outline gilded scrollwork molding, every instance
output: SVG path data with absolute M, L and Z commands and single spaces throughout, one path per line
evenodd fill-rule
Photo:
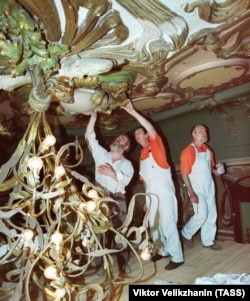
M 249 58 L 250 54 L 250 49 L 248 39 L 250 35 L 250 29 L 249 24 L 250 16 L 250 12 L 248 12 L 249 17 L 240 17 L 230 23 L 226 25 L 222 25 L 216 29 L 203 29 L 190 36 L 189 41 L 189 45 L 196 45 L 201 48 L 207 51 L 212 51 L 216 54 L 218 58 L 226 59 L 236 57 L 242 57 Z
M 120 0 L 116 1 L 125 8 L 129 12 L 130 12 L 143 29 L 143 34 L 134 39 L 133 43 L 129 45 L 129 49 L 134 50 L 135 58 L 129 58 L 130 63 L 129 68 L 141 73 L 146 76 L 153 79 L 157 78 L 163 74 L 164 67 L 168 59 L 169 52 L 178 50 L 183 46 L 187 38 L 188 32 L 188 26 L 184 18 L 171 11 L 166 5 L 159 1 L 144 1 L 142 0 L 130 2 L 126 2 Z
M 146 0 L 54 0 L 2 0 L 0 6 L 0 90 L 11 91 L 10 95 L 20 95 L 20 91 L 24 90 L 27 97 L 31 82 L 29 72 L 34 65 L 39 65 L 43 71 L 44 79 L 52 97 L 53 104 L 66 105 L 74 105 L 76 92 L 91 89 L 95 90 L 90 104 L 99 106 L 99 110 L 109 115 L 129 97 L 135 102 L 139 100 L 143 111 L 155 113 L 189 104 L 197 110 L 215 106 L 210 100 L 217 92 L 249 82 L 249 68 L 250 49 L 249 45 L 250 31 L 250 0 L 194 0 L 188 1 Z M 160 107 L 150 107 L 149 98 L 158 101 Z M 85 105 L 87 100 L 82 93 L 80 105 Z M 108 127 L 113 128 L 116 123 L 112 121 Z M 222 105 L 227 101 L 223 99 Z M 192 21 L 197 19 L 197 24 Z
M 198 11 L 199 17 L 203 20 L 210 23 L 222 23 L 226 21 L 231 20 L 244 13 L 250 8 L 250 4 L 249 0 L 226 0 L 223 2 L 219 2 L 215 0 L 213 1 L 208 1 L 198 0 L 191 3 L 186 3 L 182 5 L 183 10 L 188 13 L 193 12 L 197 7 Z
M 63 0 L 62 3 L 65 15 L 66 23 L 66 27 L 65 32 L 62 38 L 63 43 L 72 45 L 76 45 L 85 38 L 85 37 L 95 26 L 99 18 L 100 17 L 106 14 L 106 13 L 111 7 L 111 3 L 107 0 L 90 0 L 86 1 L 82 0 L 78 1 L 71 1 Z M 81 21 L 80 25 L 78 25 L 79 16 L 79 12 L 81 7 L 86 8 L 87 11 L 85 19 Z

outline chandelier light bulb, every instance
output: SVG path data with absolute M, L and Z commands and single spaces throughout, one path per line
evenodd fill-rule
M 149 248 L 147 247 L 146 249 L 141 252 L 141 258 L 146 261 L 147 259 L 148 261 L 151 257 L 151 254 Z
M 56 139 L 55 136 L 51 135 L 47 135 L 43 142 L 43 143 L 49 147 L 54 145 L 56 143 Z
M 85 235 L 82 240 L 82 245 L 83 247 L 87 247 L 87 246 L 89 242 L 89 240 Z
M 94 189 L 90 189 L 88 192 L 88 197 L 92 199 L 98 199 L 99 198 L 98 195 L 97 191 Z
M 33 238 L 33 231 L 30 229 L 25 229 L 23 233 L 23 238 L 24 236 L 25 240 L 29 241 L 30 240 Z
M 96 208 L 96 203 L 93 201 L 88 201 L 87 204 L 87 210 L 90 212 L 94 211 Z
M 56 143 L 56 139 L 55 136 L 51 135 L 47 135 L 40 145 L 38 151 L 38 152 L 42 153 L 46 151 L 52 146 Z
M 56 301 L 60 301 L 66 294 L 66 290 L 63 288 L 57 288 L 55 292 L 56 299 L 54 300 Z
M 61 233 L 60 232 L 56 232 L 51 236 L 51 240 L 54 244 L 58 246 L 61 245 L 62 241 L 63 241 L 63 237 Z
M 55 232 L 55 233 L 51 235 L 51 241 L 54 243 L 55 247 L 55 251 L 59 252 L 61 249 L 63 238 L 62 234 L 58 232 Z
M 43 162 L 41 158 L 36 156 L 29 158 L 28 161 L 28 166 L 32 172 L 34 177 L 34 178 L 39 180 L 39 173 L 43 165 Z
M 23 243 L 24 247 L 28 247 L 31 242 L 32 244 L 33 232 L 31 229 L 25 229 L 23 233 Z
M 48 266 L 44 271 L 44 275 L 47 279 L 56 280 L 58 277 L 57 270 L 56 268 L 52 266 Z
M 58 180 L 65 174 L 65 170 L 63 166 L 61 164 L 60 166 L 56 166 L 54 172 L 54 177 L 57 181 Z

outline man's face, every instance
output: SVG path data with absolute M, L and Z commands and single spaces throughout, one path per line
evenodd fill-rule
M 136 129 L 134 133 L 135 137 L 135 139 L 137 142 L 138 143 L 143 146 L 145 146 L 148 142 L 148 133 L 145 133 L 143 129 L 141 128 L 137 128 L 139 129 Z
M 123 135 L 119 135 L 111 144 L 110 146 L 110 150 L 116 152 L 123 152 L 128 149 L 129 145 L 129 141 L 127 136 Z
M 193 132 L 193 137 L 195 141 L 202 143 L 206 143 L 208 139 L 207 129 L 204 126 L 200 125 L 196 127 Z

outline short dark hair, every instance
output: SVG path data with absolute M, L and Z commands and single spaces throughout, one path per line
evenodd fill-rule
M 208 128 L 205 124 L 199 123 L 194 125 L 193 125 L 190 132 L 191 134 L 192 135 L 196 127 L 201 126 L 205 127 L 208 132 Z
M 148 132 L 145 127 L 144 127 L 140 125 L 138 126 L 134 129 L 134 132 L 139 129 L 142 129 L 144 133 L 145 134 L 149 133 Z

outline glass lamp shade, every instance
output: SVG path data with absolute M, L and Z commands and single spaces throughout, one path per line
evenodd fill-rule
M 39 178 L 39 173 L 43 165 L 43 162 L 41 158 L 36 156 L 29 158 L 28 161 L 28 166 L 32 172 L 35 179 Z
M 25 229 L 23 233 L 23 245 L 24 247 L 28 247 L 31 243 L 32 245 L 32 239 L 34 234 L 32 230 L 30 229 Z
M 60 301 L 66 294 L 66 290 L 63 288 L 57 288 L 55 292 L 56 300 L 57 301 L 57 300 Z
M 58 180 L 65 174 L 65 170 L 63 166 L 59 165 L 60 166 L 56 166 L 54 170 L 54 176 L 56 180 Z
M 38 150 L 41 154 L 42 153 L 46 151 L 52 146 L 56 143 L 56 139 L 55 136 L 51 135 L 47 135 L 40 145 Z
M 63 237 L 61 233 L 57 232 L 56 232 L 52 234 L 51 239 L 51 240 L 54 244 L 59 245 L 62 243 L 63 239 Z
M 146 261 L 150 259 L 151 258 L 151 254 L 149 248 L 146 248 L 146 249 L 142 251 L 141 256 L 142 259 Z
M 78 88 L 80 89 L 75 89 L 74 94 L 74 102 L 72 103 L 68 103 L 60 102 L 60 104 L 67 112 L 72 114 L 77 113 L 83 114 L 85 115 L 89 115 L 92 110 L 96 108 L 101 104 L 103 104 L 107 103 L 108 99 L 108 97 L 103 91 L 99 91 L 95 89 L 83 88 Z
M 25 229 L 23 235 L 26 241 L 27 240 L 31 240 L 33 237 L 33 231 L 30 229 Z
M 87 204 L 87 208 L 88 212 L 91 212 L 95 210 L 96 208 L 96 203 L 93 201 L 88 201 Z
M 48 266 L 44 271 L 44 276 L 48 279 L 54 280 L 58 278 L 57 270 L 56 268 L 52 266 Z
M 54 145 L 56 143 L 56 139 L 55 136 L 51 135 L 47 135 L 44 140 L 43 143 L 49 147 Z
M 99 197 L 97 191 L 93 189 L 90 189 L 88 192 L 88 197 L 92 199 L 98 199 Z

